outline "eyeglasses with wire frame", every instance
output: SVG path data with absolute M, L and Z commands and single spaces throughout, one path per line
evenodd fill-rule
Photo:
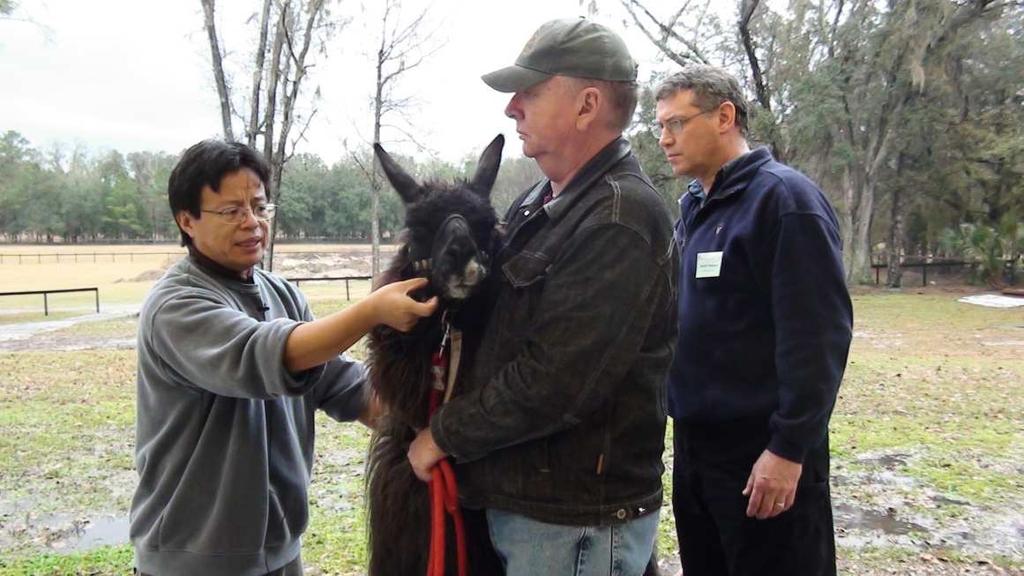
M 670 118 L 664 122 L 656 122 L 654 126 L 655 132 L 659 134 L 666 130 L 674 136 L 678 136 L 683 130 L 688 122 L 699 116 L 706 114 L 715 110 L 708 110 L 699 112 L 683 117 L 674 117 Z
M 260 204 L 251 208 L 240 206 L 230 206 L 216 210 L 200 210 L 201 212 L 206 213 L 216 214 L 225 221 L 232 224 L 238 224 L 244 221 L 250 211 L 256 220 L 263 222 L 272 220 L 276 212 L 277 206 L 274 204 Z

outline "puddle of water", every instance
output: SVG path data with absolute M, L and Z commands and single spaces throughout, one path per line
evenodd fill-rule
M 904 467 L 907 463 L 908 454 L 893 453 L 895 454 L 887 454 L 863 457 L 858 458 L 858 462 L 864 464 L 877 466 L 889 470 L 894 470 L 898 468 Z
M 74 552 L 85 551 L 104 546 L 125 544 L 129 542 L 129 522 L 127 517 L 101 513 L 91 517 L 58 513 L 38 516 L 28 513 L 13 513 L 0 518 L 0 525 L 3 529 L 3 533 L 11 536 L 9 545 L 19 541 L 23 543 L 32 542 L 60 552 Z
M 130 338 L 112 338 L 100 340 L 95 340 L 84 343 L 53 346 L 48 346 L 47 349 L 53 351 L 75 351 L 97 349 L 135 349 L 138 340 L 134 337 Z
M 6 325 L 0 326 L 0 342 L 24 340 L 38 334 L 67 328 L 79 323 L 113 319 L 138 315 L 138 305 L 107 305 L 102 313 L 92 313 L 60 320 L 33 322 Z
M 945 505 L 962 506 L 970 506 L 970 502 L 946 496 L 940 495 L 934 495 L 930 497 L 932 501 L 936 504 L 941 506 Z
M 0 499 L 0 520 L 22 513 L 31 509 L 33 501 L 29 499 L 11 500 Z
M 68 551 L 85 551 L 103 546 L 126 544 L 129 540 L 129 518 L 108 516 L 92 519 L 83 525 L 76 525 L 73 533 L 69 534 L 67 538 L 63 540 L 66 544 L 63 548 Z
M 832 473 L 830 476 L 830 481 L 833 488 L 847 486 L 856 486 L 860 485 L 860 482 L 853 478 L 844 474 Z
M 833 506 L 834 515 L 837 526 L 849 530 L 878 531 L 890 535 L 905 535 L 915 532 L 928 533 L 927 528 L 915 523 L 897 519 L 892 510 L 881 511 L 869 510 L 843 504 Z

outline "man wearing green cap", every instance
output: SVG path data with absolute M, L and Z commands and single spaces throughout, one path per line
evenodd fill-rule
M 506 215 L 507 235 L 495 259 L 495 305 L 490 326 L 461 391 L 439 411 L 410 447 L 409 459 L 419 478 L 429 478 L 429 469 L 446 454 L 454 458 L 465 505 L 486 510 L 491 536 L 509 574 L 640 575 L 651 556 L 662 498 L 662 456 L 665 425 L 665 378 L 674 347 L 676 258 L 670 215 L 622 135 L 636 106 L 636 65 L 621 39 L 605 27 L 582 19 L 547 22 L 536 31 L 514 65 L 483 76 L 484 82 L 498 91 L 514 93 L 504 112 L 515 121 L 525 155 L 536 160 L 545 177 L 516 200 Z

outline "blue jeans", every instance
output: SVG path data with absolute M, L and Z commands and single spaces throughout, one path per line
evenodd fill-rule
M 650 560 L 657 531 L 659 510 L 620 525 L 583 527 L 557 525 L 537 521 L 518 514 L 492 509 L 486 511 L 491 539 L 506 569 L 506 576 L 641 576 Z

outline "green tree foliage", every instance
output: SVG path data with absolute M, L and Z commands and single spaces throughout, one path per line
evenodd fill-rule
M 899 255 L 946 255 L 971 259 L 979 263 L 974 275 L 978 281 L 992 283 L 1003 276 L 1004 261 L 1016 259 L 1016 253 L 1001 239 L 1014 236 L 1007 228 L 1024 228 L 1015 207 L 1024 205 L 1024 126 L 1019 120 L 1024 110 L 1024 98 L 1019 79 L 1024 69 L 1024 38 L 1021 27 L 1024 11 L 1008 7 L 1005 11 L 982 19 L 974 26 L 977 33 L 958 37 L 943 54 L 941 70 L 931 70 L 928 90 L 922 90 L 906 105 L 902 120 L 893 131 L 893 149 L 897 159 L 881 170 L 880 198 L 887 208 L 878 215 L 876 230 L 890 230 L 889 262 Z M 974 241 L 949 244 L 941 239 L 959 235 Z
M 499 217 L 502 217 L 515 199 L 530 187 L 538 182 L 543 176 L 534 160 L 524 157 L 504 159 L 491 194 L 491 200 L 498 213 Z M 475 172 L 476 162 L 476 156 L 471 167 Z
M 0 240 L 11 242 L 43 242 L 178 241 L 179 233 L 171 215 L 166 194 L 167 179 L 178 158 L 167 153 L 110 151 L 96 157 L 79 148 L 65 156 L 59 147 L 46 156 L 15 131 L 0 135 Z M 369 241 L 371 226 L 370 189 L 363 166 L 370 164 L 370 150 L 365 150 L 329 166 L 319 156 L 301 153 L 292 158 L 284 172 L 280 189 L 271 192 L 273 201 L 278 202 L 278 236 L 286 240 Z M 501 213 L 515 197 L 541 177 L 534 161 L 527 158 L 507 158 L 497 179 L 492 199 Z M 476 155 L 454 164 L 432 158 L 418 163 L 412 158 L 401 157 L 397 159 L 421 179 L 449 181 L 465 177 L 475 171 Z M 396 239 L 404 221 L 404 210 L 400 197 L 389 189 L 381 197 L 381 236 L 384 241 Z
M 737 0 L 734 33 L 725 32 L 724 20 L 683 1 L 652 14 L 643 0 L 619 0 L 634 22 L 669 59 L 681 66 L 691 62 L 710 62 L 731 69 L 747 85 L 753 106 L 751 122 L 753 140 L 768 144 L 780 159 L 803 170 L 820 183 L 835 205 L 841 221 L 848 274 L 853 282 L 867 278 L 873 247 L 884 246 L 893 263 L 906 254 L 934 255 L 941 231 L 967 221 L 994 227 L 1011 206 L 1021 205 L 1021 152 L 1024 141 L 1024 92 L 1019 81 L 1024 74 L 1024 4 L 991 0 L 917 0 L 910 2 L 866 0 L 791 0 L 784 4 L 753 0 Z
M 96 175 L 99 179 L 103 209 L 101 230 L 106 238 L 121 240 L 130 240 L 144 237 L 145 229 L 145 213 L 142 200 L 133 181 L 129 174 L 124 157 L 118 151 L 112 151 L 102 158 L 96 168 Z
M 288 239 L 334 239 L 364 241 L 369 239 L 371 227 L 369 189 L 364 174 L 353 161 L 341 162 L 329 167 L 316 155 L 303 154 L 295 156 L 285 170 L 280 198 L 279 234 Z M 394 237 L 401 225 L 403 216 L 400 201 L 396 194 L 385 194 L 381 199 L 381 232 L 385 239 Z
M 13 234 L 19 234 L 32 228 L 31 196 L 39 177 L 38 157 L 35 151 L 29 147 L 29 142 L 16 132 L 7 131 L 0 140 L 0 228 Z
M 661 130 L 656 126 L 655 109 L 656 104 L 652 89 L 648 87 L 642 90 L 632 128 L 627 133 L 630 143 L 644 170 L 661 194 L 667 206 L 676 217 L 680 213 L 677 200 L 685 182 L 678 182 L 670 167 L 658 142 Z
M 134 152 L 128 154 L 125 158 L 136 196 L 136 209 L 141 211 L 139 217 L 143 220 L 139 224 L 143 234 L 154 241 L 159 238 L 172 237 L 178 233 L 173 221 L 166 195 L 166 184 L 177 158 L 166 153 Z
M 516 198 L 540 181 L 543 176 L 534 160 L 525 157 L 503 158 L 499 173 L 491 192 L 491 202 L 501 218 Z M 435 168 L 430 168 L 421 176 L 448 179 L 452 177 L 467 177 L 475 173 L 481 149 L 465 156 L 457 174 L 447 175 Z M 506 148 L 510 143 L 506 142 Z
M 967 223 L 961 224 L 958 229 L 948 229 L 944 231 L 941 241 L 943 251 L 967 258 L 971 263 L 971 274 L 972 280 L 997 288 L 1003 287 L 1013 278 L 1021 273 L 1024 250 L 1024 227 L 1014 211 L 1006 213 L 997 226 Z

